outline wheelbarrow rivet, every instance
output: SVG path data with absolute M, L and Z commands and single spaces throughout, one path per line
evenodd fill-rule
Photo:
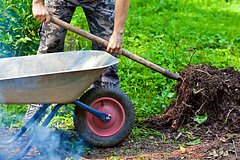
M 109 113 L 107 117 L 106 115 L 106 120 L 109 122 L 111 119 L 111 115 Z

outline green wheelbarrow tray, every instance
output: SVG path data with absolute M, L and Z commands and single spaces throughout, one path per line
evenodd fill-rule
M 0 77 L 0 104 L 24 104 L 39 103 L 43 104 L 52 103 L 70 103 L 77 99 L 108 67 L 118 63 L 118 59 L 104 51 L 74 51 L 70 52 L 62 52 L 47 54 L 6 58 L 0 59 L 0 66 L 1 70 Z

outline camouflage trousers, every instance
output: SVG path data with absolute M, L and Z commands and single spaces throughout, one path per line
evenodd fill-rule
M 51 15 L 57 17 L 66 22 L 70 23 L 72 17 L 77 6 L 81 6 L 85 14 L 88 24 L 91 33 L 104 39 L 108 40 L 113 32 L 114 22 L 114 18 L 115 0 L 45 0 L 44 3 Z M 37 54 L 41 54 L 57 52 L 62 52 L 64 48 L 64 42 L 66 35 L 66 30 L 54 24 L 50 23 L 42 23 L 40 30 L 40 43 L 39 48 Z M 119 84 L 118 67 L 116 65 L 110 67 L 104 72 L 100 78 L 98 78 L 94 84 L 94 86 L 98 86 L 111 83 L 117 87 L 121 86 Z M 93 50 L 104 50 L 106 49 L 102 46 L 93 42 L 92 47 Z

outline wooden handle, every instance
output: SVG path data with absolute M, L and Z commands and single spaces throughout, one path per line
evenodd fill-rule
M 132 53 L 126 50 L 122 49 L 120 50 L 120 54 L 124 55 L 124 56 L 137 62 L 151 69 L 156 71 L 169 78 L 180 81 L 182 80 L 182 77 L 163 68 L 155 64 Z M 64 28 L 80 35 L 88 39 L 104 46 L 105 47 L 107 47 L 109 42 L 101 38 L 83 30 L 75 27 L 55 17 L 51 16 L 51 22 Z

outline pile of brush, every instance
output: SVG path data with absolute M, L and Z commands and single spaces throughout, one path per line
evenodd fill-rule
M 234 68 L 219 69 L 211 66 L 205 65 L 190 65 L 179 74 L 183 77 L 183 81 L 178 83 L 176 87 L 176 91 L 177 93 L 176 98 L 173 102 L 164 113 L 157 117 L 151 118 L 144 122 L 148 126 L 155 129 L 160 129 L 167 126 L 173 129 L 177 129 L 187 124 L 191 124 L 194 125 L 194 117 L 198 115 L 207 115 L 207 121 L 201 125 L 210 126 L 216 126 L 217 131 L 223 129 L 233 133 L 240 132 L 240 72 L 233 69 Z

